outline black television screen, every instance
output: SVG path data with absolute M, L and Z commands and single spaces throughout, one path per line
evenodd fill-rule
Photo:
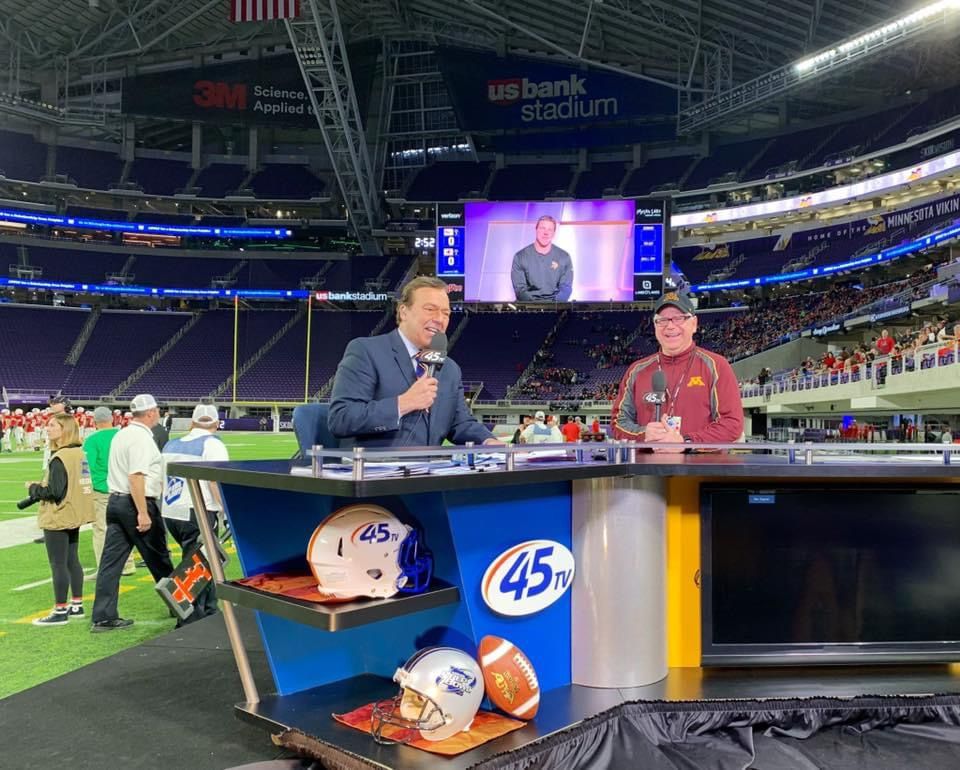
M 960 660 L 960 490 L 941 487 L 928 489 L 843 486 L 806 487 L 788 486 L 769 489 L 705 485 L 701 491 L 702 661 L 704 665 L 924 662 Z

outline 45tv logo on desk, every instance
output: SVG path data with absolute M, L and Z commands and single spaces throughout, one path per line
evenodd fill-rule
M 520 616 L 533 614 L 546 608 L 562 597 L 572 583 L 575 571 L 573 554 L 563 544 L 549 540 L 530 540 L 511 547 L 495 558 L 484 573 L 482 584 L 482 594 L 484 601 L 491 610 L 501 615 Z

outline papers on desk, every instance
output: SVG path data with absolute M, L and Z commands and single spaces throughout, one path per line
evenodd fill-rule
M 444 460 L 400 462 L 378 462 L 364 461 L 363 480 L 385 478 L 401 478 L 430 475 L 454 475 L 470 473 L 479 468 L 494 467 L 499 464 L 503 465 L 503 456 L 477 454 L 472 467 L 465 461 Z M 341 464 L 324 464 L 321 473 L 321 478 L 344 480 L 353 478 L 353 464 L 348 462 Z M 290 474 L 300 476 L 313 476 L 312 466 L 292 466 Z

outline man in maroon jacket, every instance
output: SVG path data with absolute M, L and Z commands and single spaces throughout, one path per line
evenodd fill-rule
M 695 308 L 687 297 L 671 292 L 661 297 L 655 308 L 654 327 L 661 351 L 633 363 L 622 379 L 612 412 L 612 425 L 614 438 L 653 443 L 724 443 L 737 441 L 743 433 L 743 410 L 736 378 L 726 359 L 695 344 L 693 339 L 698 323 Z M 652 391 L 653 376 L 659 370 L 665 374 L 666 400 L 661 409 L 660 420 L 655 420 L 655 406 L 645 401 L 644 396 Z

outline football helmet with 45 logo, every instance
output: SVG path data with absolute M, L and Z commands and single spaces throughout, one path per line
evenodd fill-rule
M 433 562 L 432 556 L 422 543 L 417 530 L 399 521 L 392 513 L 380 506 L 362 503 L 345 507 L 328 516 L 316 529 L 310 539 L 307 551 L 307 558 L 321 593 L 340 599 L 363 597 L 388 598 L 400 592 L 417 593 L 424 591 L 430 580 Z

